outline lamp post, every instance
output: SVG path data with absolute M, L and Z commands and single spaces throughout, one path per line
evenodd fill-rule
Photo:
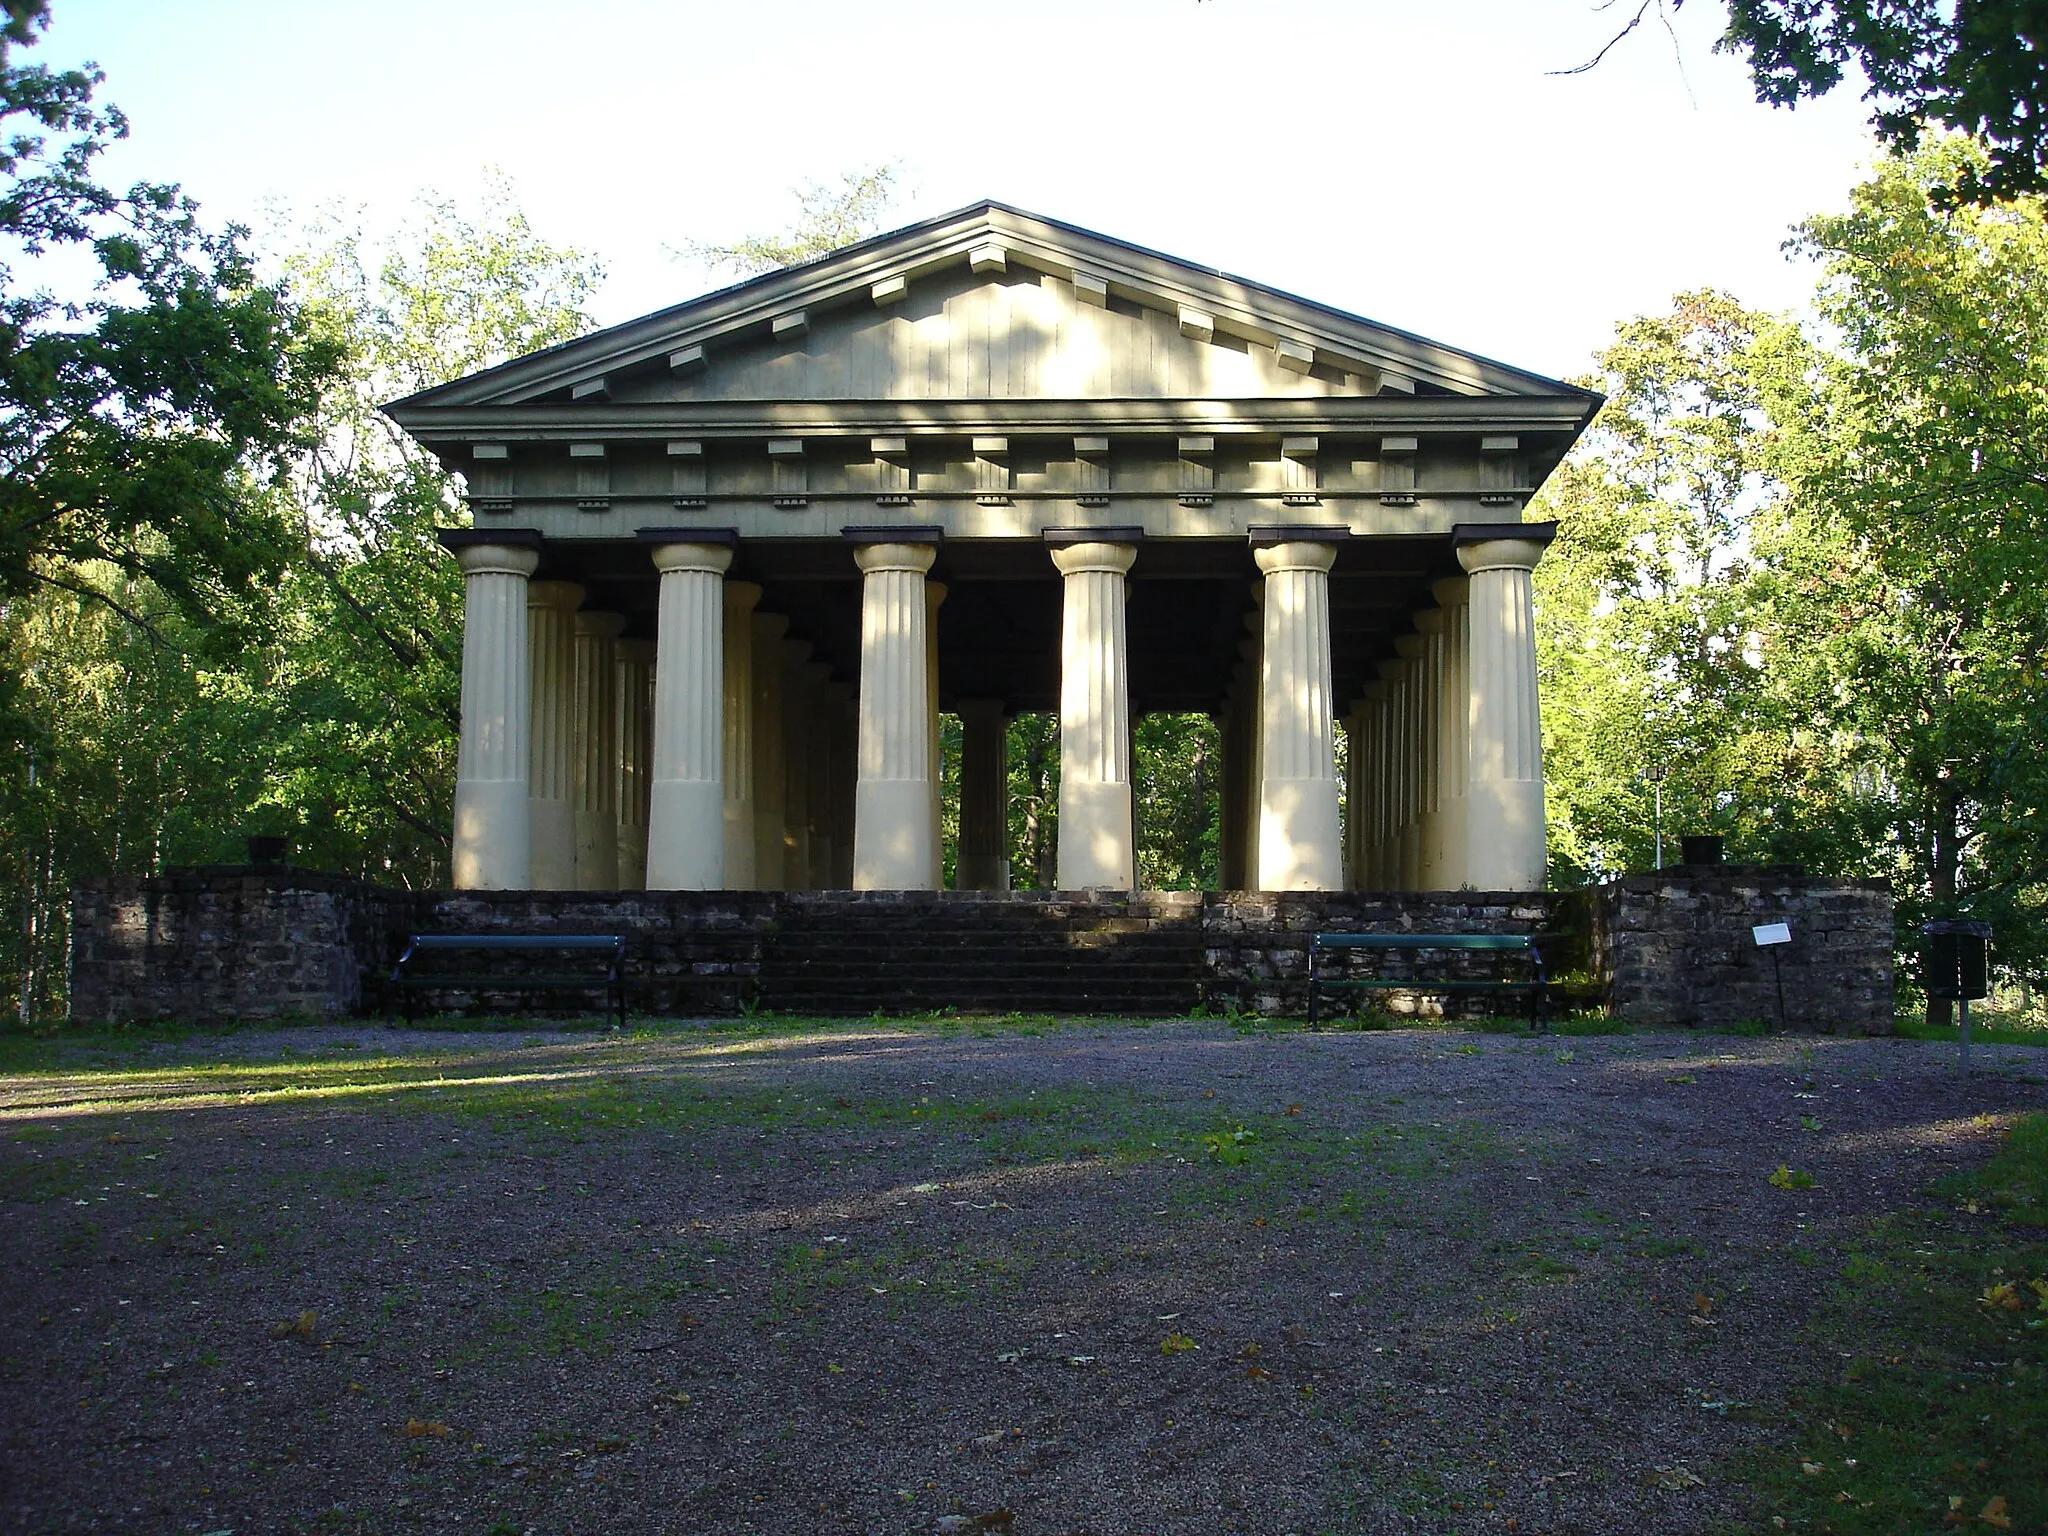
M 1669 769 L 1661 763 L 1650 766 L 1645 772 L 1645 777 L 1654 787 L 1655 869 L 1660 872 L 1663 865 L 1662 820 L 1662 789 Z

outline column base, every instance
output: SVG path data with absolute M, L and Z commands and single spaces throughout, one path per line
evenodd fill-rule
M 618 890 L 645 890 L 646 854 L 646 834 L 644 828 L 620 825 L 617 836 Z
M 591 891 L 614 890 L 621 887 L 618 859 L 617 819 L 610 815 L 579 811 L 576 815 L 576 889 Z
M 530 833 L 530 888 L 538 890 L 572 890 L 576 888 L 576 818 L 573 803 L 566 799 L 528 799 Z
M 957 856 L 955 886 L 959 890 L 1005 891 L 1010 890 L 1010 861 L 1002 855 L 961 853 Z
M 1059 797 L 1058 887 L 1065 890 L 1109 889 L 1130 890 L 1135 888 L 1133 790 L 1129 782 L 1075 782 L 1062 780 Z
M 649 834 L 646 888 L 652 890 L 705 890 L 726 888 L 723 866 L 723 785 L 717 780 L 656 780 L 650 786 Z
M 531 888 L 529 799 L 526 780 L 459 780 L 455 788 L 451 882 L 456 889 L 522 890 Z
M 727 799 L 722 802 L 724 861 L 723 877 L 725 889 L 750 890 L 757 888 L 757 867 L 755 855 L 755 818 L 751 799 Z
M 1258 841 L 1258 888 L 1263 891 L 1342 890 L 1343 877 L 1338 786 L 1334 779 L 1268 779 L 1261 787 L 1261 817 Z
M 1475 782 L 1468 791 L 1466 878 L 1472 889 L 1514 892 L 1539 891 L 1547 886 L 1545 826 L 1541 781 L 1531 780 L 1486 781 Z
M 924 779 L 907 780 L 863 780 L 856 786 L 856 820 L 853 888 L 857 890 L 933 890 L 930 782 Z

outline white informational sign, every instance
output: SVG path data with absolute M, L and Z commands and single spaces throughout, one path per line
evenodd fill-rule
M 1753 926 L 1752 930 L 1755 944 L 1759 947 L 1765 947 L 1791 943 L 1791 934 L 1788 924 L 1781 922 Z

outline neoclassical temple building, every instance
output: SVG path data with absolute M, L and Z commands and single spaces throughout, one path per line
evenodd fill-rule
M 1016 711 L 1058 711 L 1060 887 L 1128 890 L 1135 882 L 1131 729 L 1146 711 L 1207 711 L 1223 737 L 1222 883 L 1233 890 L 1532 890 L 1545 882 L 1542 767 L 1529 578 L 1553 529 L 1521 521 L 1522 507 L 1593 416 L 1599 396 L 1295 297 L 1000 204 L 985 202 L 404 399 L 387 412 L 466 482 L 473 527 L 444 535 L 467 585 L 453 875 L 457 887 L 493 889 L 933 889 L 940 883 L 939 713 L 962 720 L 956 884 L 1006 887 L 1005 723 Z M 1338 783 L 1338 730 L 1351 778 Z

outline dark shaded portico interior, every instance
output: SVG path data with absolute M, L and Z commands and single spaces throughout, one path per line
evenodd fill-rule
M 1059 709 L 1062 583 L 1042 539 L 974 539 L 942 542 L 930 577 L 947 589 L 937 622 L 940 707 L 951 711 L 961 699 L 997 699 L 1012 713 Z M 1142 541 L 1127 587 L 1128 667 L 1133 714 L 1220 710 L 1252 630 L 1258 571 L 1244 537 Z M 1394 658 L 1397 636 L 1414 633 L 1412 615 L 1433 605 L 1431 583 L 1461 574 L 1449 535 L 1352 536 L 1341 541 L 1329 588 L 1333 687 L 1339 707 L 1377 677 L 1377 663 Z M 763 588 L 757 611 L 786 615 L 791 639 L 807 641 L 839 681 L 859 682 L 861 578 L 844 540 L 749 540 L 738 543 L 730 576 Z M 645 544 L 553 539 L 546 543 L 540 577 L 581 583 L 588 591 L 585 607 L 627 615 L 627 636 L 655 639 L 658 583 Z

